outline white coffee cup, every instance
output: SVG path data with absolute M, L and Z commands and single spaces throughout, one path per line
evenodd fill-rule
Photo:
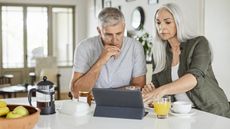
M 182 101 L 177 101 L 173 103 L 172 104 L 172 108 L 173 112 L 178 113 L 182 113 L 180 114 L 185 113 L 189 113 L 191 111 L 192 105 L 190 102 Z

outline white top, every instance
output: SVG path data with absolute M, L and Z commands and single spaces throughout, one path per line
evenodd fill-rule
M 186 93 L 178 93 L 180 94 L 175 94 L 175 97 L 177 101 L 185 101 L 189 102 L 193 104 L 193 103 L 189 98 Z M 178 72 L 179 66 L 179 62 L 176 66 L 172 66 L 171 71 L 172 82 L 173 81 L 174 81 L 178 79 L 179 79 Z
M 170 114 L 168 118 L 164 119 L 157 119 L 151 112 L 141 120 L 127 119 L 114 118 L 98 117 L 93 116 L 95 105 L 94 103 L 90 108 L 90 112 L 87 116 L 75 117 L 71 115 L 62 114 L 57 110 L 55 114 L 49 115 L 40 115 L 38 122 L 33 129 L 229 129 L 230 125 L 230 119 L 205 112 L 193 109 L 195 113 L 190 116 L 179 116 L 175 115 L 175 116 Z M 13 99 L 5 99 L 8 104 L 28 104 L 28 98 L 15 98 Z M 60 101 L 55 101 L 56 110 L 57 109 L 67 100 L 62 100 Z M 1 123 L 0 126 L 1 128 Z
M 129 85 L 132 78 L 140 76 L 145 75 L 147 71 L 146 65 L 146 61 L 144 53 L 143 46 L 137 41 L 131 38 L 124 37 L 120 55 L 115 60 L 112 56 L 108 61 L 103 67 L 101 71 L 98 79 L 95 85 L 95 87 L 100 88 L 114 88 Z M 96 35 L 96 37 L 89 38 L 82 41 L 79 44 L 75 50 L 74 64 L 74 68 L 73 66 L 75 72 L 86 73 L 98 59 L 102 52 L 104 48 L 100 37 Z

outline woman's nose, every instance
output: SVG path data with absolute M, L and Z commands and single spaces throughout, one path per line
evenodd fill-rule
M 165 31 L 166 30 L 165 25 L 161 24 L 158 26 L 158 30 L 160 34 L 161 33 Z
M 164 29 L 164 25 L 163 24 L 159 24 L 158 28 L 159 26 L 159 30 L 163 30 Z

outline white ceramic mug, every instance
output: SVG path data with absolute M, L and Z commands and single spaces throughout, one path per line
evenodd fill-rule
M 173 112 L 178 113 L 189 113 L 191 111 L 192 105 L 190 102 L 182 101 L 177 101 L 172 104 L 172 108 Z

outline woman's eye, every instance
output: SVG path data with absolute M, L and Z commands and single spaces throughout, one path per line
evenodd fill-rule
M 172 22 L 166 22 L 166 24 L 170 24 Z
M 160 22 L 156 22 L 156 24 L 159 24 L 157 25 L 162 24 Z

